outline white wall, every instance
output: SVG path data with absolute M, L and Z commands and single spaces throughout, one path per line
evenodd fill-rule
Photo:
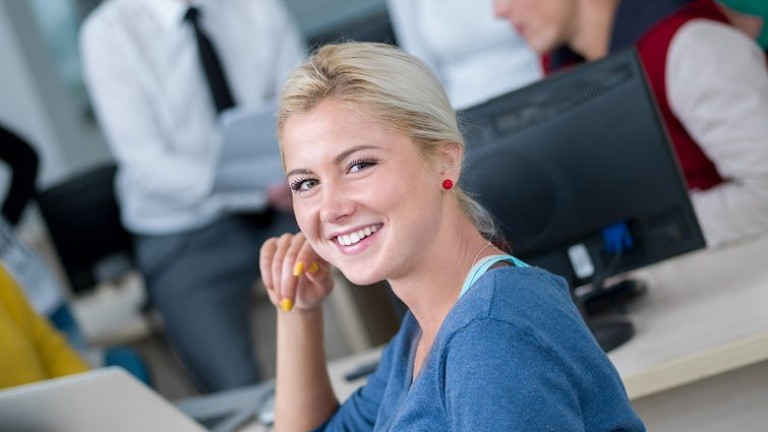
M 92 165 L 110 159 L 109 153 L 97 129 L 85 117 L 55 71 L 51 54 L 43 39 L 27 3 L 23 0 L 0 0 L 0 62 L 0 122 L 27 138 L 37 150 L 41 158 L 41 170 L 38 184 L 45 187 Z
M 43 100 L 29 70 L 29 65 L 21 51 L 21 44 L 16 34 L 8 9 L 11 0 L 4 0 L 0 5 L 0 58 L 4 59 L 0 66 L 0 122 L 28 139 L 37 149 L 41 156 L 45 181 L 61 176 L 67 169 L 60 142 L 56 135 L 52 124 L 43 107 Z

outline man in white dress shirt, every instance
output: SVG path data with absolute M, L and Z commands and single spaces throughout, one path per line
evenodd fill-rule
M 255 383 L 259 376 L 254 354 L 249 313 L 252 286 L 257 276 L 258 249 L 264 238 L 295 229 L 290 209 L 291 195 L 284 181 L 267 187 L 232 181 L 223 186 L 216 175 L 223 143 L 219 115 L 232 107 L 258 106 L 274 102 L 287 75 L 305 57 L 305 47 L 296 26 L 279 0 L 107 0 L 88 17 L 81 32 L 81 45 L 87 86 L 101 125 L 119 166 L 116 185 L 124 225 L 135 235 L 137 260 L 146 280 L 152 302 L 164 318 L 167 335 L 203 390 L 214 391 Z M 228 102 L 219 101 L 222 85 Z

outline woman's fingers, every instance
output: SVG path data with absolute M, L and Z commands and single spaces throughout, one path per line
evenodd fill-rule
M 273 294 L 275 297 L 274 302 L 277 306 L 282 298 L 282 293 L 283 289 L 282 285 L 283 275 L 283 264 L 287 251 L 291 244 L 293 238 L 293 234 L 285 234 L 276 239 L 276 245 L 275 252 L 272 257 L 271 264 L 271 278 L 273 289 Z
M 330 265 L 321 258 L 310 245 L 302 233 L 286 234 L 278 238 L 272 238 L 266 241 L 262 247 L 259 264 L 264 284 L 267 289 L 271 302 L 287 313 L 298 305 L 302 308 L 312 308 L 320 304 L 331 291 Z
M 266 288 L 269 290 L 273 289 L 272 261 L 276 251 L 277 243 L 277 238 L 271 238 L 265 241 L 260 250 L 259 268 L 262 280 Z
M 296 291 L 299 279 L 306 269 L 306 264 L 298 260 L 299 253 L 306 242 L 304 237 L 300 232 L 292 237 L 291 241 L 286 250 L 281 268 L 281 278 L 280 283 L 281 287 L 280 296 L 280 306 L 285 312 L 289 312 L 295 304 L 296 300 Z
M 319 287 L 323 287 L 330 286 L 329 271 L 330 265 L 320 257 L 308 243 L 306 243 L 300 252 L 298 259 L 307 264 L 306 270 L 304 276 L 312 283 Z
M 318 286 L 328 289 L 331 287 L 330 268 L 329 264 L 320 258 L 316 258 L 318 259 L 310 265 L 309 269 L 305 274 L 308 280 Z

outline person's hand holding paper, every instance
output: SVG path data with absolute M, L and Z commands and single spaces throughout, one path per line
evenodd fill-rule
M 254 200 L 284 211 L 291 211 L 290 192 L 285 183 L 281 165 L 276 133 L 275 107 L 273 102 L 258 106 L 239 107 L 223 112 L 221 119 L 222 137 L 216 176 L 213 192 L 225 195 L 235 192 L 240 194 L 251 191 L 261 197 Z M 232 202 L 233 206 L 253 207 L 238 199 L 238 204 Z

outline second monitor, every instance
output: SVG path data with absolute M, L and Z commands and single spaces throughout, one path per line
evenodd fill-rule
M 564 277 L 575 287 L 701 248 L 705 245 L 677 160 L 646 82 L 642 66 L 635 52 L 631 50 L 573 69 L 470 109 L 460 115 L 467 128 L 467 158 L 461 185 L 494 215 L 515 255 Z M 619 235 L 618 249 L 612 235 Z

